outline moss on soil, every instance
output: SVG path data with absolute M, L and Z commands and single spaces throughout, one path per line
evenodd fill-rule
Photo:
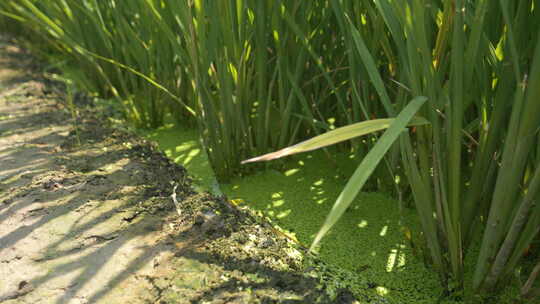
M 400 220 L 413 231 L 418 231 L 418 222 L 414 210 L 403 208 L 403 213 L 400 217 L 398 202 L 381 193 L 361 193 L 343 217 L 322 242 L 319 253 L 322 260 L 332 266 L 337 267 L 349 276 L 354 277 L 356 286 L 349 286 L 358 298 L 370 299 L 374 297 L 381 297 L 389 303 L 437 303 L 443 292 L 435 272 L 423 265 L 424 254 L 405 237 L 405 233 L 399 224 Z M 310 244 L 343 187 L 355 166 L 348 155 L 339 155 L 337 164 L 330 161 L 322 152 L 290 157 L 279 170 L 268 169 L 250 176 L 233 178 L 230 183 L 220 185 L 222 191 L 235 203 L 260 212 L 289 235 L 305 246 Z M 165 128 L 149 133 L 148 138 L 157 142 L 158 146 L 170 157 L 196 175 L 207 190 L 213 178 L 206 156 L 199 145 L 197 133 L 170 125 Z M 517 290 L 511 287 L 506 294 L 497 299 L 497 303 L 510 303 Z M 463 303 L 460 301 L 444 300 L 439 303 Z M 474 262 L 474 253 L 471 259 L 465 263 Z M 470 279 L 472 273 L 467 273 L 466 277 Z

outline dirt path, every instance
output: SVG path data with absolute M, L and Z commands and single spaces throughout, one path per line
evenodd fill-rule
M 306 274 L 300 266 L 299 254 L 287 240 L 272 233 L 268 225 L 244 210 L 236 209 L 224 200 L 193 192 L 184 169 L 171 163 L 149 144 L 129 134 L 106 127 L 95 111 L 82 110 L 75 133 L 72 118 L 60 103 L 62 92 L 36 74 L 31 74 L 33 60 L 23 51 L 0 37 L 0 303 L 331 303 L 353 303 L 352 295 L 344 290 L 334 290 L 338 296 L 332 302 L 322 290 L 316 273 Z M 170 196 L 174 187 L 179 209 L 178 214 Z M 81 98 L 80 104 L 88 104 L 88 100 Z
M 153 185 L 146 184 L 148 163 L 121 145 L 122 141 L 106 138 L 113 135 L 92 125 L 87 126 L 92 133 L 81 134 L 89 144 L 75 147 L 68 115 L 59 109 L 56 101 L 58 97 L 51 93 L 43 82 L 23 72 L 30 61 L 18 48 L 4 43 L 0 60 L 0 175 L 0 275 L 0 301 L 27 303 L 87 303 L 99 300 L 109 303 L 127 303 L 125 299 L 131 298 L 144 289 L 144 277 L 150 275 L 163 258 L 172 252 L 173 246 L 160 241 L 163 220 L 157 216 L 137 216 L 145 210 L 138 208 L 152 198 Z M 151 292 L 146 296 L 140 295 L 141 299 L 153 297 Z M 184 174 L 179 170 L 168 175 Z

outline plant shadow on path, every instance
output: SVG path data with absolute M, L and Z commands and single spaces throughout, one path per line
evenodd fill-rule
M 2 292 L 6 292 L 6 287 L 12 287 L 0 299 L 16 299 L 21 286 L 34 289 L 67 273 L 81 271 L 67 286 L 74 292 L 64 291 L 59 303 L 65 302 L 97 274 L 109 259 L 123 246 L 131 241 L 161 228 L 154 221 L 144 220 L 136 221 L 138 216 L 153 208 L 159 211 L 163 209 L 154 198 L 159 197 L 159 182 L 146 185 L 143 174 L 132 179 L 128 174 L 146 170 L 151 162 L 133 156 L 144 146 L 139 145 L 132 149 L 116 147 L 115 152 L 100 152 L 86 145 L 86 152 L 82 154 L 50 151 L 51 146 L 35 147 L 31 143 L 48 141 L 50 133 L 44 137 L 36 137 L 20 132 L 16 135 L 24 142 L 21 149 L 2 149 L 2 177 L 2 188 L 7 194 L 2 202 L 0 212 L 0 249 L 2 253 L 2 263 L 6 265 L 5 272 L 15 271 L 15 275 L 4 281 Z M 32 114 L 9 121 L 11 129 L 24 125 L 30 120 L 36 123 Z M 31 278 L 34 270 L 41 271 L 40 263 L 50 270 L 44 275 Z M 183 169 L 167 174 L 161 171 L 162 177 L 177 178 L 173 174 L 183 174 Z M 140 206 L 146 201 L 155 202 L 156 206 Z M 102 149 L 114 147 L 96 144 Z M 52 145 L 59 143 L 58 136 Z M 88 248 L 96 249 L 88 253 Z M 129 159 L 130 153 L 135 160 Z M 160 179 L 154 176 L 153 181 Z M 85 172 L 81 172 L 81 164 Z M 148 228 L 149 223 L 154 226 Z
M 109 300 L 119 286 L 126 287 L 141 300 L 158 300 L 163 291 L 151 282 L 161 277 L 154 274 L 156 265 L 167 265 L 163 260 L 182 256 L 198 261 L 204 271 L 208 273 L 210 287 L 191 282 L 185 276 L 175 283 L 182 286 L 191 284 L 192 303 L 198 303 L 200 299 L 227 298 L 228 303 L 244 303 L 249 294 L 238 289 L 267 291 L 277 288 L 273 296 L 257 295 L 258 299 L 272 302 L 290 289 L 299 288 L 303 293 L 298 302 L 309 292 L 318 293 L 316 280 L 310 280 L 288 271 L 277 271 L 256 262 L 251 258 L 238 260 L 231 256 L 223 256 L 192 250 L 211 242 L 222 234 L 205 234 L 209 228 L 203 224 L 190 225 L 201 214 L 187 211 L 187 218 L 177 219 L 186 223 L 174 227 L 190 226 L 177 241 L 166 233 L 161 233 L 164 223 L 163 218 L 170 214 L 172 204 L 167 193 L 170 189 L 169 180 L 181 180 L 186 173 L 147 146 L 142 145 L 105 152 L 98 139 L 89 148 L 81 156 L 76 147 L 73 153 L 60 153 L 56 160 L 60 165 L 59 171 L 48 171 L 43 177 L 37 174 L 31 179 L 33 183 L 12 196 L 20 199 L 9 203 L 2 214 L 6 218 L 17 215 L 19 211 L 32 207 L 36 203 L 47 204 L 34 199 L 46 194 L 46 200 L 60 203 L 45 207 L 42 215 L 36 214 L 31 216 L 35 220 L 13 230 L 0 238 L 3 250 L 12 247 L 54 222 L 69 225 L 64 229 L 47 231 L 60 237 L 50 241 L 30 259 L 39 264 L 46 264 L 48 269 L 46 273 L 14 283 L 19 287 L 23 281 L 33 291 L 26 293 L 23 287 L 20 295 L 38 303 L 44 295 L 57 297 L 56 303 L 67 303 L 82 300 L 92 303 Z M 141 287 L 141 281 L 145 281 L 153 292 L 149 298 L 134 290 Z M 110 268 L 110 259 L 115 259 L 117 271 L 103 277 L 104 268 Z M 196 195 L 184 185 L 184 190 L 178 191 L 179 196 L 189 200 L 190 196 Z M 255 275 L 256 283 L 246 280 L 243 272 L 237 273 L 236 268 Z M 237 276 L 221 283 L 224 272 L 233 272 Z M 0 295 L 0 299 L 17 299 L 17 294 Z M 205 205 L 195 197 L 191 209 Z M 100 227 L 111 219 L 115 221 L 112 227 Z M 183 254 L 179 255 L 177 249 L 179 240 L 183 245 Z M 178 279 L 177 273 L 165 271 L 165 278 L 169 275 Z M 92 129 L 88 134 L 82 133 L 83 138 L 88 135 L 96 136 L 96 130 Z M 166 168 L 165 172 L 157 172 L 151 167 Z M 148 180 L 159 181 L 157 185 L 146 184 Z M 122 147 L 130 139 L 121 138 Z M 214 198 L 204 196 L 203 201 L 208 202 Z M 300 287 L 290 284 L 292 280 L 298 283 Z M 95 285 L 96 277 L 102 284 Z M 125 300 L 125 291 L 119 297 Z M 174 299 L 174 293 L 166 296 Z M 66 142 L 73 141 L 69 136 Z M 125 284 L 130 280 L 136 283 Z
M 0 65 L 2 88 L 0 95 L 0 183 L 0 274 L 3 278 L 0 288 L 0 303 L 135 303 L 139 302 L 198 303 L 203 300 L 219 303 L 297 303 L 314 300 L 332 303 L 321 289 L 319 279 L 305 277 L 284 250 L 290 247 L 286 240 L 277 237 L 248 216 L 229 206 L 226 200 L 192 192 L 184 169 L 172 163 L 148 143 L 126 133 L 103 127 L 103 122 L 88 111 L 79 122 L 80 133 L 73 132 L 70 118 L 51 100 L 58 97 L 42 93 L 47 85 L 30 76 L 10 77 L 5 70 L 22 68 L 11 62 L 20 58 L 1 55 Z M 178 183 L 177 195 L 183 207 L 181 216 L 177 215 L 169 196 L 172 190 L 171 182 Z M 340 291 L 339 303 L 350 303 L 352 299 L 347 291 Z
M 32 80 L 35 76 L 28 73 L 29 70 L 35 70 L 36 68 L 35 62 L 25 50 L 15 45 L 4 37 L 0 37 L 0 51 L 3 55 L 0 59 L 0 64 L 3 68 L 0 72 L 0 77 L 2 81 L 0 88 L 13 86 L 17 84 L 22 84 Z

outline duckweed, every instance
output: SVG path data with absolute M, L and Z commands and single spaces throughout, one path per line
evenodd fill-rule
M 405 208 L 400 216 L 398 203 L 386 194 L 373 192 L 360 194 L 340 221 L 324 239 L 319 250 L 319 257 L 327 264 L 341 269 L 346 273 L 358 276 L 361 286 L 352 286 L 351 289 L 359 299 L 383 298 L 389 303 L 419 303 L 431 304 L 441 300 L 443 292 L 435 272 L 425 266 L 422 251 L 407 239 L 403 231 L 418 231 L 418 222 L 414 210 Z M 310 244 L 354 168 L 354 164 L 348 155 L 338 156 L 338 163 L 334 163 L 323 153 L 316 152 L 288 158 L 279 170 L 270 169 L 245 177 L 233 178 L 230 183 L 220 185 L 221 190 L 237 205 L 247 206 L 259 212 L 305 246 Z M 157 142 L 160 148 L 174 161 L 186 167 L 202 190 L 213 190 L 215 180 L 206 155 L 199 145 L 197 131 L 182 129 L 171 124 L 154 131 L 145 133 L 146 137 Z M 499 303 L 509 302 L 518 289 L 514 288 L 500 298 Z M 455 300 L 446 300 L 439 302 L 446 304 L 463 303 Z M 469 260 L 474 260 L 474 253 Z

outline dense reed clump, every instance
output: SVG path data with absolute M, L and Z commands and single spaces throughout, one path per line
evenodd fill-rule
M 421 237 L 425 238 L 432 262 L 449 292 L 463 289 L 464 260 L 472 243 L 482 242 L 472 285 L 477 294 L 488 293 L 503 285 L 519 266 L 524 251 L 533 243 L 540 229 L 540 61 L 540 4 L 538 0 L 511 1 L 459 0 L 356 1 L 350 0 L 306 1 L 204 0 L 182 1 L 141 0 L 125 1 L 105 0 L 67 1 L 5 0 L 0 5 L 4 30 L 25 33 L 29 40 L 44 37 L 33 46 L 55 60 L 66 75 L 80 87 L 106 98 L 114 98 L 124 107 L 127 118 L 138 127 L 157 127 L 170 115 L 185 124 L 197 124 L 212 164 L 219 178 L 223 180 L 240 171 L 240 161 L 346 125 L 379 118 L 395 118 L 376 130 L 389 129 L 380 142 L 354 140 L 349 147 L 378 164 L 386 150 L 385 164 L 390 170 L 381 176 L 391 183 L 401 179 L 400 187 L 410 187 L 422 225 Z M 328 231 L 376 166 L 363 162 L 342 194 L 322 231 Z M 526 284 L 522 295 L 529 296 L 535 292 Z M 536 272 L 531 271 L 530 280 L 534 280 Z M 402 132 L 408 122 L 411 129 Z
M 24 27 L 41 36 L 46 36 L 59 52 L 55 56 L 66 61 L 63 69 L 85 89 L 105 97 L 115 98 L 123 105 L 128 119 L 139 127 L 155 127 L 161 124 L 166 114 L 170 113 L 181 122 L 198 122 L 211 161 L 219 178 L 226 179 L 239 170 L 240 160 L 246 157 L 290 144 L 302 137 L 320 133 L 336 124 L 343 124 L 367 118 L 367 111 L 359 111 L 359 105 L 349 106 L 348 72 L 345 63 L 346 49 L 336 30 L 336 19 L 328 4 L 311 2 L 237 1 L 222 1 L 218 3 L 205 1 L 185 1 L 166 3 L 159 1 L 89 1 L 77 2 L 55 1 L 45 2 L 29 1 L 8 1 L 1 4 L 5 15 L 16 16 Z

